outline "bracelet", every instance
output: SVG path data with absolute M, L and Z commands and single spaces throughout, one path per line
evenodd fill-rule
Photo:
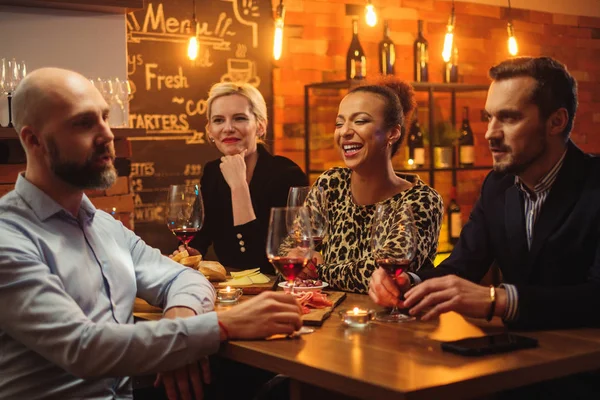
M 486 317 L 487 322 L 491 321 L 494 315 L 496 303 L 496 293 L 494 285 L 490 285 L 490 308 L 487 316 Z
M 228 340 L 230 336 L 228 331 L 224 324 L 219 320 L 218 321 L 218 325 L 223 331 L 225 335 L 225 340 Z

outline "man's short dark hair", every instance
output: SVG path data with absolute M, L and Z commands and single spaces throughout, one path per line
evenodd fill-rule
M 517 77 L 532 77 L 538 82 L 532 93 L 531 101 L 538 106 L 541 117 L 545 120 L 554 112 L 561 108 L 566 108 L 569 117 L 568 122 L 563 132 L 564 138 L 568 137 L 572 129 L 578 104 L 577 93 L 577 82 L 568 71 L 565 65 L 551 57 L 518 57 L 501 62 L 489 70 L 489 76 L 496 81 Z

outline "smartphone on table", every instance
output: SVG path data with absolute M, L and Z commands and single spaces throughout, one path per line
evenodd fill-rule
M 502 333 L 478 337 L 468 338 L 454 341 L 444 342 L 441 343 L 442 350 L 466 356 L 480 356 L 490 354 L 502 353 L 520 349 L 533 348 L 538 346 L 538 341 L 536 339 L 511 333 Z

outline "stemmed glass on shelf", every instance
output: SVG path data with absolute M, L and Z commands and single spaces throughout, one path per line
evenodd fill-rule
M 395 206 L 389 202 L 377 204 L 372 224 L 371 246 L 376 265 L 384 269 L 395 282 L 397 277 L 411 269 L 416 252 L 416 231 L 413 213 L 410 205 L 406 204 Z M 414 320 L 414 317 L 401 313 L 395 305 L 390 312 L 381 312 L 376 315 L 377 320 L 385 322 L 401 322 Z
M 315 212 L 310 206 L 309 209 L 309 214 L 311 225 L 313 242 L 316 251 L 321 252 L 322 248 L 322 244 L 328 232 L 329 225 L 327 215 L 327 205 L 326 196 L 322 187 L 318 186 L 300 186 L 296 187 L 290 187 L 288 194 L 287 207 L 294 207 L 309 206 L 306 202 L 309 194 L 312 188 L 311 202 L 313 202 L 312 206 L 316 208 L 320 212 Z
M 27 67 L 25 61 L 18 62 L 13 58 L 9 60 L 3 57 L 0 61 L 0 88 L 3 94 L 8 97 L 8 106 L 9 120 L 8 127 L 13 127 L 12 120 L 12 96 L 21 80 L 27 75 Z
M 296 278 L 302 271 L 310 259 L 314 249 L 311 225 L 309 215 L 309 211 L 307 207 L 275 207 L 271 209 L 266 247 L 266 253 L 269 260 L 278 272 L 287 280 L 289 289 L 293 292 Z
M 202 198 L 199 185 L 172 185 L 169 187 L 166 212 L 166 222 L 168 227 L 171 231 L 183 244 L 187 248 L 188 244 L 202 227 L 204 214 Z

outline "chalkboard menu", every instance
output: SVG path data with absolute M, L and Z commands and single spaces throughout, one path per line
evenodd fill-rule
M 221 156 L 216 148 L 207 141 L 205 131 L 208 90 L 216 82 L 247 82 L 258 88 L 267 102 L 269 116 L 272 116 L 272 47 L 273 21 L 270 0 L 196 0 L 196 17 L 199 35 L 199 50 L 197 59 L 191 62 L 187 57 L 187 43 L 196 28 L 192 23 L 193 0 L 164 0 L 160 2 L 146 1 L 145 9 L 127 14 L 128 77 L 131 87 L 129 124 L 131 128 L 145 128 L 147 133 L 146 137 L 134 138 L 131 175 L 135 197 L 135 230 L 148 244 L 170 253 L 178 242 L 165 226 L 164 213 L 167 189 L 170 184 L 199 183 L 204 164 Z

